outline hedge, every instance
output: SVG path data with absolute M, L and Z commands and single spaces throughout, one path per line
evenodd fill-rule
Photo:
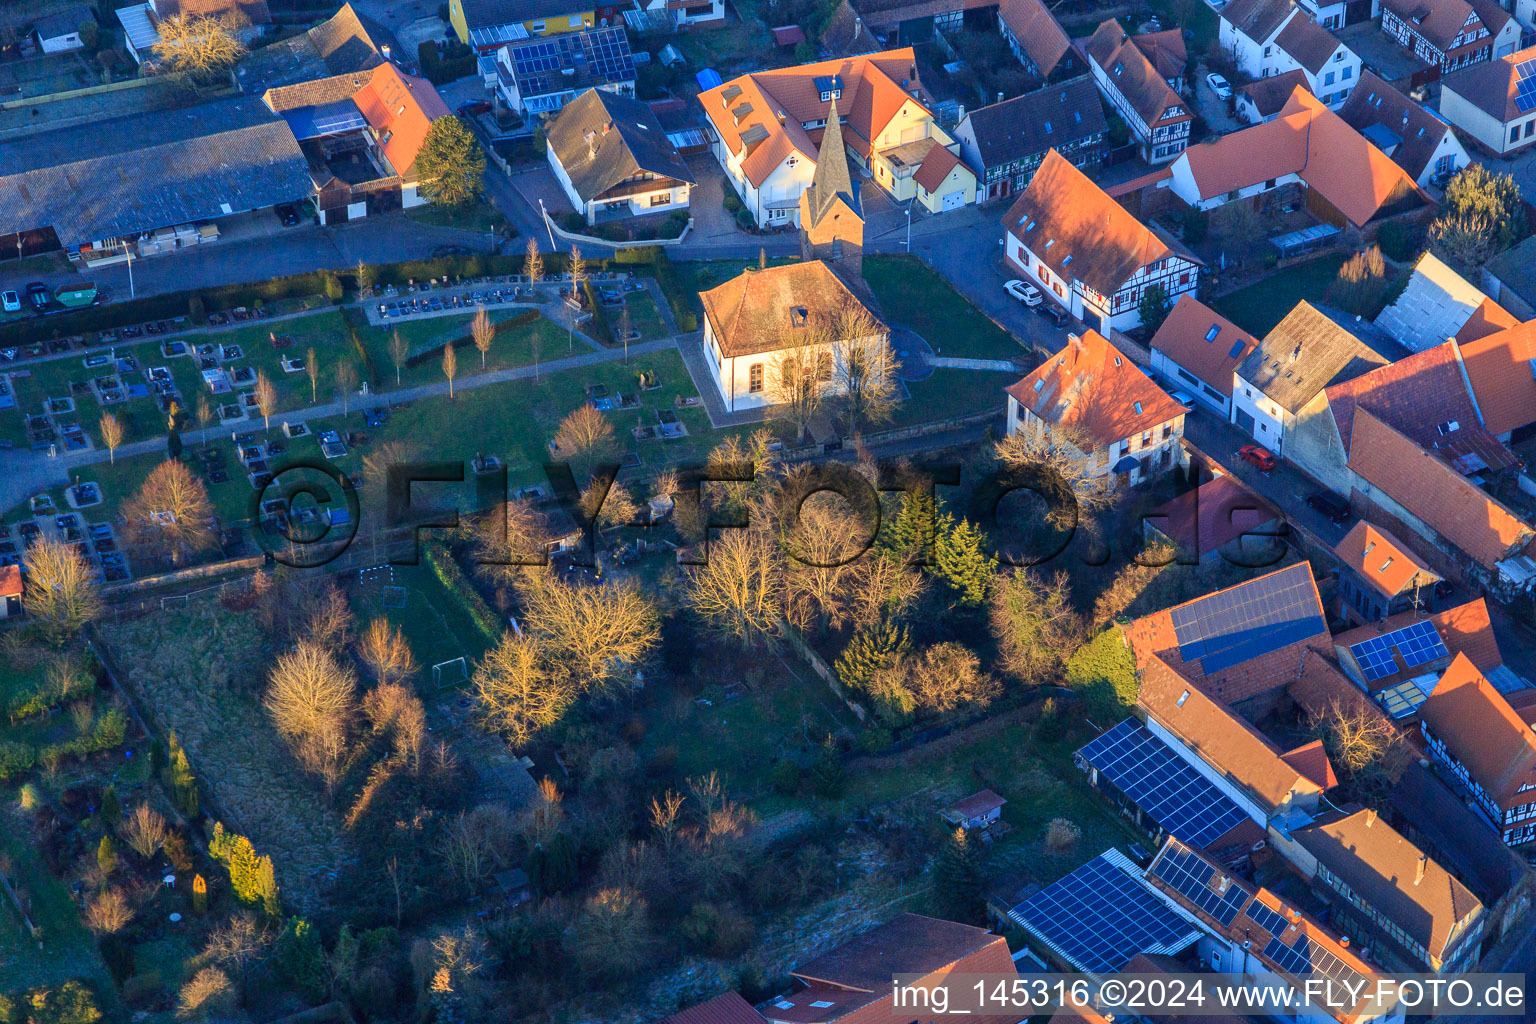
M 679 330 L 685 333 L 697 330 L 699 326 L 698 313 L 691 307 L 695 296 L 683 283 L 674 267 L 666 250 L 660 247 L 648 247 L 648 251 L 655 254 L 650 261 L 654 276 L 668 301 Z
M 610 347 L 614 345 L 615 339 L 606 314 L 598 300 L 598 295 L 590 279 L 585 279 L 582 283 L 583 292 L 588 303 L 591 314 L 588 333 L 601 344 Z
M 353 318 L 353 314 L 349 311 L 343 311 L 343 317 L 346 333 L 355 353 L 360 361 L 363 378 L 371 388 L 376 388 L 379 380 L 379 376 L 371 354 L 363 342 Z
M 467 334 L 445 343 L 412 355 L 405 362 L 406 368 L 412 368 L 441 357 L 443 347 L 450 344 L 456 349 L 473 344 L 473 334 Z M 525 310 L 510 318 L 495 322 L 493 326 L 495 334 L 499 335 L 515 328 L 527 326 L 541 319 L 542 314 L 536 310 Z
M 95 687 L 95 680 L 84 670 L 65 677 L 63 687 L 55 688 L 46 681 L 30 692 L 19 694 L 13 698 L 6 710 L 9 719 L 13 724 L 58 707 L 70 701 L 88 694 Z
M 446 545 L 435 541 L 424 546 L 424 558 L 438 580 L 449 593 L 458 597 L 469 616 L 491 647 L 499 644 L 505 631 L 501 617 L 494 612 L 475 589 Z
M 8 780 L 28 770 L 35 764 L 75 756 L 85 756 L 121 745 L 126 735 L 127 719 L 121 711 L 112 708 L 99 718 L 90 732 L 64 742 L 40 747 L 22 742 L 0 741 L 0 781 Z

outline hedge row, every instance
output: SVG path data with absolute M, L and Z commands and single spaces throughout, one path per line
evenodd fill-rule
M 590 279 L 582 281 L 583 290 L 591 315 L 591 319 L 588 325 L 588 333 L 601 344 L 610 347 L 614 345 L 615 339 L 605 311 L 598 299 L 598 295 Z
M 490 646 L 499 644 L 505 631 L 501 617 L 494 612 L 475 589 L 446 545 L 440 542 L 424 545 L 424 558 L 438 580 L 449 593 L 457 597 Z
M 56 682 L 52 679 L 46 679 L 32 691 L 16 695 L 6 709 L 7 716 L 13 724 L 51 710 L 77 698 L 88 695 L 95 686 L 95 680 L 85 670 L 60 676 Z
M 404 365 L 409 369 L 440 358 L 444 346 L 451 345 L 456 349 L 474 344 L 472 334 L 465 334 L 450 341 L 410 356 Z M 542 314 L 536 310 L 525 310 L 512 317 L 494 323 L 494 334 L 499 335 L 519 327 L 527 326 L 541 320 Z
M 28 743 L 12 741 L 0 741 L 0 781 L 9 780 L 29 770 L 37 763 L 47 763 L 69 757 L 83 756 L 120 746 L 126 735 L 127 719 L 121 711 L 112 708 L 99 718 L 90 732 L 64 742 L 40 747 Z

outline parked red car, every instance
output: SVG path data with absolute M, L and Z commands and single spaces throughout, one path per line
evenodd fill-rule
M 476 101 L 468 101 L 462 104 L 458 107 L 457 112 L 460 116 L 471 116 L 488 112 L 492 109 L 490 102 L 482 100 Z
M 1239 456 L 1263 472 L 1270 472 L 1276 465 L 1277 461 L 1275 456 L 1265 448 L 1255 445 L 1245 445 L 1237 451 Z

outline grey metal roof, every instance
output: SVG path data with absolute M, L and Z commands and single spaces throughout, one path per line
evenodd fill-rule
M 241 60 L 235 71 L 238 83 L 246 94 L 257 95 L 269 89 L 330 76 L 370 70 L 384 62 L 378 47 L 390 38 L 377 26 L 358 15 L 350 4 L 345 4 L 335 15 L 304 33 L 254 50 Z
M 0 167 L 9 171 L 0 178 L 0 232 L 52 227 L 64 245 L 139 233 L 153 228 L 248 211 L 305 197 L 313 191 L 307 164 L 287 124 L 254 98 L 241 98 L 53 131 L 0 142 Z
M 651 172 L 659 177 L 692 183 L 693 177 L 668 137 L 657 116 L 644 102 L 598 89 L 589 89 L 567 104 L 547 127 L 546 139 L 579 195 L 586 201 L 595 200 L 639 172 Z

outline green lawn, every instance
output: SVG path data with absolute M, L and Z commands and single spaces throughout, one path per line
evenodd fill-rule
M 505 219 L 495 207 L 483 200 L 459 206 L 448 206 L 431 203 L 405 211 L 405 216 L 414 221 L 431 226 L 454 228 L 488 234 L 505 224 Z
M 1334 281 L 1345 258 L 1341 255 L 1333 254 L 1283 269 L 1253 284 L 1224 295 L 1211 303 L 1214 309 L 1254 336 L 1262 338 L 1301 301 L 1322 302 L 1329 286 Z
M 893 326 L 909 328 L 922 336 L 940 355 L 965 358 L 1007 359 L 1022 354 L 1024 346 L 962 296 L 939 275 L 917 258 L 908 256 L 867 256 L 863 263 L 865 279 L 873 290 L 887 319 Z
M 48 871 L 19 816 L 22 812 L 8 808 L 0 817 L 0 854 L 4 855 L 6 876 L 28 901 L 30 919 L 41 931 L 42 949 L 35 940 L 27 939 L 9 899 L 0 899 L 0 993 L 16 993 L 38 986 L 80 977 L 110 990 L 110 978 L 98 954 L 94 938 L 84 925 L 67 885 Z M 8 804 L 14 803 L 14 789 L 0 792 Z
M 444 588 L 433 572 L 424 563 L 417 566 L 398 566 L 393 569 L 393 585 L 405 590 L 405 605 L 401 608 L 384 607 L 383 580 L 357 585 L 352 592 L 352 607 L 361 624 L 380 617 L 386 618 L 403 632 L 420 668 L 413 684 L 423 693 L 431 692 L 431 666 L 463 656 L 469 669 L 485 654 L 485 640 L 465 611 L 459 598 Z

